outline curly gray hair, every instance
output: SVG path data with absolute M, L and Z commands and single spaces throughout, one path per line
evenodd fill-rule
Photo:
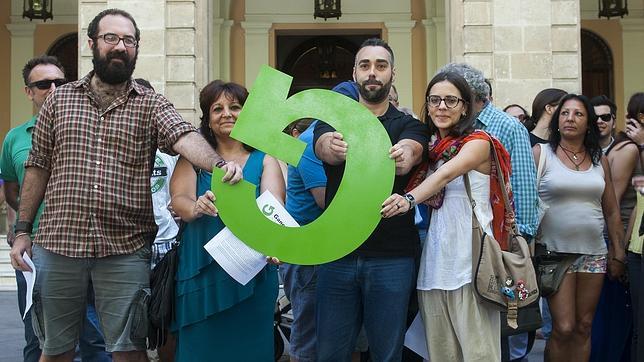
M 477 101 L 485 102 L 489 99 L 490 91 L 490 86 L 486 83 L 486 79 L 481 71 L 466 63 L 449 63 L 438 70 L 437 73 L 448 72 L 454 72 L 465 78 L 473 93 Z

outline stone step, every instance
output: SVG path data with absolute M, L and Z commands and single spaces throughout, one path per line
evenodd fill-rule
M 0 239 L 0 291 L 11 291 L 16 290 L 15 273 L 10 261 L 9 253 L 11 248 L 9 246 L 6 242 L 6 236 L 1 234 Z

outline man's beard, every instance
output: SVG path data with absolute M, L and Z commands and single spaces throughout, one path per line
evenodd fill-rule
M 104 82 L 112 85 L 121 84 L 129 80 L 131 77 L 135 68 L 138 52 L 133 59 L 129 59 L 128 54 L 124 52 L 117 52 L 113 51 L 108 53 L 104 58 L 101 57 L 96 46 L 93 49 L 93 57 L 92 61 L 94 66 L 94 70 L 97 76 Z M 119 59 L 123 62 L 112 62 L 113 59 Z
M 363 99 L 370 103 L 376 104 L 384 101 L 388 97 L 392 84 L 392 79 L 388 82 L 384 84 L 374 78 L 370 78 L 359 85 L 359 92 Z M 369 85 L 381 85 L 380 89 L 374 90 L 370 90 L 366 87 Z

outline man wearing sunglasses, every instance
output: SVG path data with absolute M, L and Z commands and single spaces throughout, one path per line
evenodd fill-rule
M 606 155 L 615 142 L 614 135 L 616 127 L 616 113 L 617 107 L 609 98 L 604 95 L 591 98 L 591 103 L 597 116 L 597 122 L 600 133 L 600 145 L 604 154 Z
M 23 166 L 31 149 L 32 139 L 32 133 L 38 116 L 34 115 L 31 119 L 19 126 L 10 130 L 4 140 L 0 162 L 1 175 L 5 182 L 5 193 L 7 202 L 13 209 L 17 210 L 19 206 L 19 190 L 24 177 L 25 170 Z M 32 102 L 37 114 L 45 100 L 56 88 L 66 83 L 63 67 L 56 57 L 43 55 L 29 60 L 24 67 L 22 73 L 25 86 L 24 90 L 28 99 Z M 97 362 L 110 360 L 109 354 L 106 354 L 103 340 L 92 301 L 87 306 L 87 314 L 80 340 L 80 355 L 84 360 Z M 26 344 L 23 350 L 24 361 L 34 362 L 39 360 L 41 353 L 38 339 L 34 333 L 30 309 L 24 319 Z M 18 296 L 19 308 L 22 318 L 25 310 L 26 282 L 21 271 L 16 270 L 16 279 L 18 287 Z M 33 235 L 35 235 L 43 205 L 40 205 L 34 221 Z M 13 238 L 8 238 L 9 245 L 13 244 Z M 94 296 L 90 295 L 87 299 L 91 300 Z

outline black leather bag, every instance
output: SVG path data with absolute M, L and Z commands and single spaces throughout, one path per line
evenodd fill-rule
M 542 244 L 536 244 L 535 249 L 535 254 L 533 258 L 533 263 L 536 269 L 539 288 L 542 297 L 547 297 L 555 293 L 558 289 L 568 269 L 575 261 L 579 256 L 578 254 L 560 253 L 549 250 Z
M 150 281 L 151 295 L 148 310 L 149 327 L 148 328 L 148 349 L 155 349 L 166 344 L 168 330 L 174 316 L 175 300 L 174 289 L 175 281 L 175 277 L 178 261 L 178 249 L 179 245 L 175 244 L 164 256 L 152 271 Z

